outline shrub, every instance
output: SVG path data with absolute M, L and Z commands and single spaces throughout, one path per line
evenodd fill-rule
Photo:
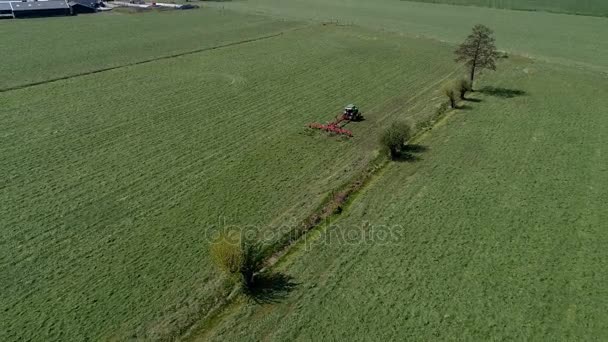
M 456 104 L 459 96 L 459 90 L 457 90 L 455 82 L 451 82 L 443 86 L 443 93 L 448 97 L 451 109 L 452 108 L 456 108 Z
M 245 290 L 251 290 L 255 284 L 255 276 L 263 267 L 264 260 L 261 246 L 257 243 L 243 240 L 237 232 L 227 232 L 220 235 L 218 239 L 211 244 L 210 251 L 212 259 L 216 266 L 236 282 L 240 282 Z
M 215 264 L 221 271 L 230 275 L 238 274 L 242 263 L 242 251 L 240 238 L 236 232 L 222 232 L 217 240 L 212 243 L 210 248 L 210 252 L 212 259 Z
M 464 100 L 467 92 L 473 91 L 472 86 L 472 84 L 470 80 L 465 78 L 460 78 L 462 79 L 458 79 L 455 83 L 455 87 L 459 94 L 460 99 Z
M 403 147 L 406 142 L 411 136 L 411 132 L 410 127 L 407 123 L 403 122 L 394 122 L 393 124 L 385 129 L 380 137 L 380 141 L 382 148 L 390 154 L 391 159 L 394 159 L 399 156 Z

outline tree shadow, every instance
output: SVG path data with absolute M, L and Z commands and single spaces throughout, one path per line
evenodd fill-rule
M 293 277 L 279 272 L 265 272 L 256 275 L 255 282 L 252 288 L 247 289 L 246 293 L 255 303 L 262 304 L 277 303 L 287 297 L 287 296 L 298 284 L 293 281 Z
M 414 144 L 408 144 L 403 146 L 398 156 L 394 157 L 392 161 L 403 162 L 415 162 L 423 159 L 417 155 L 428 151 L 428 147 L 422 145 Z
M 527 92 L 522 90 L 517 89 L 513 89 L 498 87 L 487 86 L 477 91 L 478 92 L 489 95 L 502 98 L 512 98 L 527 95 Z
M 424 146 L 425 145 L 412 144 L 408 144 L 403 147 L 402 151 L 405 151 L 409 153 L 422 153 L 428 151 L 428 147 Z

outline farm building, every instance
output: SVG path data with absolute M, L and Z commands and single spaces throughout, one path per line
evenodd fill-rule
M 71 7 L 72 11 L 73 14 L 88 13 L 95 13 L 100 5 L 100 1 L 98 0 L 69 0 L 69 6 Z
M 20 18 L 35 17 L 58 16 L 64 16 L 82 13 L 95 13 L 100 4 L 99 0 L 69 0 L 69 4 L 67 0 L 49 0 L 19 1 L 10 1 L 0 0 L 0 18 Z
M 68 3 L 64 0 L 49 0 L 47 1 L 40 1 L 22 2 L 12 1 L 8 3 L 12 8 L 14 18 L 38 17 L 51 16 L 61 16 L 70 15 L 71 11 Z
M 13 11 L 11 6 L 9 2 L 0 2 L 0 19 L 3 18 L 13 18 Z

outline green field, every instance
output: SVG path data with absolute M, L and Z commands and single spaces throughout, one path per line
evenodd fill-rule
M 191 339 L 257 340 L 448 339 L 606 339 L 606 260 L 607 178 L 605 153 L 608 93 L 608 19 L 602 18 L 386 0 L 252 0 L 203 4 L 200 10 L 139 13 L 116 12 L 74 17 L 0 21 L 8 48 L 3 53 L 0 83 L 0 247 L 0 341 L 171 340 L 195 325 Z M 210 262 L 207 246 L 213 233 L 227 227 L 250 228 L 270 246 L 281 240 L 340 186 L 365 169 L 378 155 L 377 136 L 384 126 L 399 118 L 414 124 L 432 118 L 442 101 L 441 85 L 464 72 L 453 60 L 454 45 L 479 21 L 495 29 L 500 48 L 510 51 L 495 73 L 484 73 L 478 88 L 489 87 L 418 140 L 417 162 L 388 164 L 330 227 L 316 229 L 274 268 L 292 277 L 297 287 L 272 303 L 255 304 L 239 299 L 210 321 L 202 319 L 231 289 Z M 328 122 L 350 101 L 362 107 L 366 121 L 348 124 L 355 137 L 348 140 L 305 131 L 310 121 Z M 324 234 L 357 234 L 362 227 L 398 234 L 390 243 L 324 243 Z
M 434 4 L 389 0 L 377 0 L 372 2 L 365 0 L 249 0 L 232 2 L 210 3 L 209 5 L 246 12 L 255 12 L 283 19 L 302 20 L 311 20 L 317 22 L 336 21 L 342 25 L 355 25 L 417 37 L 421 36 L 449 42 L 453 44 L 460 43 L 472 26 L 479 23 L 487 25 L 496 32 L 498 48 L 542 60 L 594 69 L 604 72 L 608 72 L 608 58 L 600 58 L 608 55 L 608 25 L 605 18 L 588 17 L 536 12 L 510 11 L 486 8 Z
M 3 50 L 0 72 L 3 76 L 0 80 L 0 90 L 100 70 L 177 54 L 200 50 L 270 35 L 299 26 L 298 22 L 288 22 L 232 13 L 202 10 L 196 11 L 177 12 L 173 11 L 135 15 L 110 12 L 100 16 L 79 16 L 72 18 L 50 18 L 22 21 L 4 21 L 0 23 L 6 44 L 12 48 Z
M 10 319 L 3 319 L 0 340 L 20 338 L 67 339 L 121 339 L 133 332 L 153 337 L 171 335 L 212 303 L 220 288 L 207 257 L 208 233 L 223 225 L 252 225 L 262 233 L 303 218 L 337 185 L 345 181 L 375 156 L 375 133 L 385 121 L 398 114 L 418 121 L 433 113 L 439 84 L 459 67 L 452 63 L 449 46 L 433 41 L 405 39 L 354 28 L 315 25 L 264 40 L 59 81 L 3 93 L 2 120 L 3 194 L 1 224 L 3 246 L 0 256 L 5 293 L 1 307 Z M 354 98 L 366 112 L 366 124 L 351 126 L 358 138 L 347 141 L 303 134 L 307 122 L 329 120 Z
M 277 268 L 300 284 L 278 304 L 246 304 L 226 317 L 216 329 L 198 338 L 221 341 L 298 340 L 363 340 L 373 336 L 373 340 L 602 340 L 608 338 L 608 275 L 604 271 L 608 254 L 607 210 L 608 196 L 608 157 L 606 153 L 608 117 L 602 113 L 608 106 L 608 77 L 520 59 L 500 64 L 500 72 L 485 79 L 482 85 L 499 88 L 491 92 L 474 94 L 481 102 L 468 102 L 470 109 L 455 112 L 441 125 L 419 141 L 426 149 L 415 163 L 394 163 L 353 203 L 345 215 Z
M 534 11 L 546 11 L 550 12 L 596 16 L 608 16 L 608 2 L 601 0 L 408 0 L 414 1 L 438 4 L 443 4 L 462 5 L 488 7 L 503 9 Z

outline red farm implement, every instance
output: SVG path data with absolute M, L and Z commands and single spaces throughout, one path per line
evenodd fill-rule
M 351 104 L 345 107 L 344 112 L 333 121 L 325 124 L 316 123 L 312 123 L 308 124 L 309 128 L 322 130 L 327 132 L 332 133 L 339 135 L 344 135 L 349 137 L 353 137 L 352 131 L 345 129 L 344 126 L 348 123 L 352 121 L 358 121 L 362 120 L 362 116 L 357 107 Z

